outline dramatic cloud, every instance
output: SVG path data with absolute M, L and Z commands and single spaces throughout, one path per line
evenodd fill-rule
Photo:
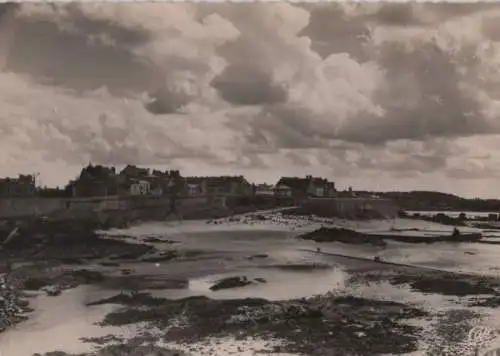
M 455 189 L 467 194 L 497 193 L 467 183 L 495 179 L 500 174 L 497 141 L 500 130 L 500 4 L 351 3 L 292 3 L 213 4 L 119 3 L 25 4 L 0 6 L 0 134 L 2 174 L 38 169 L 49 183 L 63 182 L 78 166 L 88 162 L 178 167 L 192 174 L 241 172 L 256 180 L 273 180 L 282 174 L 320 174 L 339 180 L 341 185 L 361 185 L 368 189 Z

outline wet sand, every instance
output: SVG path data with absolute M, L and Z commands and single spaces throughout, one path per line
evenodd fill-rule
M 352 340 L 367 338 L 367 343 L 357 343 L 373 349 L 372 340 L 380 339 L 366 323 L 366 318 L 385 320 L 386 339 L 393 341 L 392 352 L 388 344 L 381 343 L 378 349 L 380 354 L 401 354 L 419 347 L 421 353 L 436 348 L 436 344 L 457 344 L 457 340 L 445 335 L 438 341 L 427 335 L 441 335 L 435 331 L 458 325 L 467 331 L 476 325 L 484 325 L 493 331 L 499 326 L 493 308 L 472 301 L 496 297 L 497 283 L 495 269 L 500 267 L 495 256 L 495 246 L 482 247 L 477 244 L 436 244 L 431 247 L 390 242 L 385 248 L 364 245 L 354 246 L 337 243 L 320 245 L 322 250 L 365 258 L 378 254 L 391 261 L 442 269 L 455 273 L 464 270 L 469 274 L 461 279 L 450 273 L 428 274 L 417 269 L 410 271 L 395 267 L 383 268 L 371 262 L 314 253 L 317 244 L 296 239 L 299 232 L 317 227 L 312 225 L 305 227 L 258 224 L 251 225 L 221 224 L 216 226 L 194 221 L 181 223 L 160 223 L 137 226 L 127 230 L 112 230 L 107 235 L 123 240 L 151 240 L 147 244 L 161 250 L 176 250 L 176 258 L 159 262 L 139 262 L 133 259 L 114 259 L 112 265 L 104 266 L 100 260 L 71 269 L 85 268 L 102 273 L 104 277 L 101 281 L 63 291 L 59 297 L 40 296 L 30 300 L 35 311 L 29 320 L 0 335 L 0 350 L 3 355 L 21 356 L 58 350 L 73 353 L 89 352 L 93 346 L 104 347 L 113 343 L 94 343 L 78 341 L 82 337 L 100 337 L 108 334 L 121 335 L 128 344 L 132 335 L 139 336 L 154 330 L 166 312 L 179 311 L 176 303 L 182 303 L 192 310 L 191 320 L 200 320 L 200 312 L 213 304 L 221 318 L 217 326 L 223 333 L 208 329 L 196 330 L 193 325 L 151 338 L 157 346 L 159 341 L 168 342 L 164 349 L 179 348 L 199 354 L 206 339 L 217 340 L 227 348 L 230 338 L 240 340 L 249 337 L 282 340 L 283 346 L 268 346 L 270 350 L 285 352 L 307 351 L 307 342 L 299 349 L 294 341 L 305 337 L 304 331 L 333 339 L 330 331 L 344 335 L 342 340 L 336 339 L 337 347 L 326 344 L 322 346 L 325 355 L 348 355 L 364 349 L 353 349 Z M 238 312 L 229 308 L 222 314 L 220 308 L 235 299 L 241 307 L 260 297 L 265 305 L 293 305 L 313 295 L 323 295 L 320 299 L 307 299 L 308 311 L 328 306 L 326 314 L 331 321 L 317 328 L 318 319 L 286 314 L 277 315 L 273 322 L 254 321 L 238 326 L 226 324 Z M 148 293 L 168 306 L 158 310 L 156 305 L 142 304 L 143 314 L 134 314 L 138 305 L 125 302 L 87 306 L 91 303 L 120 294 Z M 212 292 L 209 286 L 216 280 L 227 276 L 245 276 L 250 279 L 263 278 L 266 283 Z M 117 329 L 92 325 L 97 321 L 107 320 L 122 313 L 135 316 L 123 325 L 123 321 L 113 323 Z M 377 300 L 406 302 L 398 307 L 416 311 L 400 320 L 392 314 L 395 306 L 380 304 Z M 263 346 L 256 340 L 235 346 L 238 355 Z M 359 315 L 351 320 L 344 317 L 364 306 L 370 310 L 374 304 L 379 313 Z M 338 297 L 361 296 L 363 300 L 349 299 L 341 304 Z M 149 308 L 159 317 L 143 319 Z M 478 277 L 488 270 L 492 278 L 483 281 Z M 395 222 L 380 222 L 378 229 L 382 230 Z M 208 348 L 218 355 L 225 355 L 213 345 Z M 358 325 L 359 330 L 350 329 L 346 320 Z M 320 340 L 307 334 L 311 346 Z M 29 347 L 20 345 L 21 340 L 30 340 Z M 365 229 L 377 229 L 373 221 L 371 226 L 360 226 Z M 197 295 L 212 298 L 190 300 Z M 465 308 L 475 312 L 460 314 Z M 416 334 L 416 340 L 403 335 Z M 263 323 L 256 330 L 254 322 Z M 486 295 L 478 295 L 471 290 L 476 290 Z M 399 226 L 409 226 L 404 220 Z M 130 320 L 141 322 L 136 326 Z

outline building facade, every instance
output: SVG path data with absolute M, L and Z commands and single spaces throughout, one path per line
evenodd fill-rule
M 255 195 L 257 196 L 261 196 L 265 197 L 270 196 L 274 196 L 275 194 L 275 188 L 273 185 L 267 184 L 259 184 L 255 186 Z
M 149 195 L 151 192 L 151 187 L 150 182 L 149 182 L 145 180 L 134 180 L 130 185 L 130 194 L 135 196 L 142 195 Z
M 276 185 L 275 191 L 277 196 L 286 197 L 291 196 L 299 200 L 306 199 L 310 197 L 335 197 L 336 195 L 335 183 L 323 178 L 314 177 L 308 174 L 305 178 L 295 177 L 282 177 Z
M 289 186 L 285 184 L 278 184 L 274 189 L 275 196 L 278 197 L 292 197 L 293 195 L 293 189 Z
M 187 194 L 202 195 L 217 195 L 240 196 L 249 196 L 253 195 L 254 189 L 252 185 L 242 176 L 213 176 L 209 177 L 186 177 L 187 188 Z
M 34 196 L 36 193 L 36 186 L 35 177 L 32 175 L 19 175 L 19 178 L 6 178 L 0 179 L 0 196 L 8 197 L 11 196 Z

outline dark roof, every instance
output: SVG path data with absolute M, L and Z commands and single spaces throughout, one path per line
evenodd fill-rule
M 285 185 L 293 189 L 298 190 L 307 190 L 308 186 L 309 186 L 309 182 L 307 178 L 291 177 L 283 177 L 278 181 L 277 185 Z
M 300 190 L 307 190 L 311 180 L 313 185 L 318 186 L 324 186 L 333 187 L 334 182 L 329 182 L 326 178 L 310 177 L 301 178 L 299 177 L 283 177 L 278 181 L 277 185 L 285 185 L 293 189 Z
M 323 178 L 321 178 L 313 177 L 312 180 L 314 185 L 325 185 L 329 183 L 327 179 Z
M 203 182 L 204 181 L 214 184 L 220 183 L 221 184 L 231 182 L 244 183 L 248 183 L 246 179 L 242 176 L 207 176 L 205 177 L 188 177 L 187 176 L 186 181 L 191 184 L 198 184 Z
M 144 168 L 138 167 L 134 165 L 128 165 L 122 169 L 119 174 L 120 175 L 124 175 L 135 174 L 139 176 L 145 176 L 150 174 L 150 170 L 148 168 Z

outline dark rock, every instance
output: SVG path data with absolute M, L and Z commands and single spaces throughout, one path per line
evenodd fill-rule
M 385 246 L 386 244 L 382 239 L 375 236 L 371 236 L 364 233 L 361 233 L 353 230 L 341 228 L 330 228 L 322 227 L 312 232 L 304 234 L 299 237 L 306 240 L 312 240 L 318 242 L 340 242 L 348 244 L 370 244 L 382 246 Z
M 134 260 L 144 255 L 146 251 L 138 251 L 136 252 L 126 252 L 119 254 L 109 256 L 109 259 L 112 260 Z
M 246 285 L 252 284 L 252 281 L 248 280 L 247 277 L 241 277 L 237 276 L 235 277 L 229 277 L 216 281 L 214 285 L 210 287 L 210 290 L 215 291 L 217 291 L 223 289 L 227 289 L 248 286 Z
M 349 244 L 370 244 L 380 246 L 385 246 L 386 244 L 385 240 L 389 240 L 410 243 L 425 243 L 448 242 L 479 242 L 482 237 L 481 233 L 471 233 L 453 234 L 437 236 L 430 236 L 424 235 L 420 236 L 416 235 L 378 234 L 368 234 L 347 229 L 341 228 L 331 228 L 321 227 L 321 228 L 312 232 L 300 236 L 300 238 L 307 240 L 312 240 L 318 242 L 339 242 Z
M 146 237 L 144 240 L 144 242 L 150 243 L 154 243 L 163 242 L 162 240 L 156 237 Z
M 457 296 L 477 295 L 486 294 L 496 294 L 495 289 L 491 286 L 484 282 L 479 280 L 468 280 L 464 277 L 454 276 L 451 275 L 447 277 L 436 275 L 432 276 L 420 276 L 404 275 L 396 276 L 391 279 L 391 283 L 396 285 L 409 284 L 413 290 L 417 290 L 423 293 L 431 293 L 444 295 Z
M 151 322 L 160 327 L 171 325 L 171 320 L 181 316 L 186 320 L 186 324 L 169 328 L 162 336 L 165 341 L 193 343 L 202 340 L 229 335 L 238 335 L 237 338 L 256 337 L 271 335 L 286 342 L 279 347 L 281 352 L 311 355 L 326 356 L 400 354 L 416 351 L 419 328 L 405 324 L 402 320 L 428 316 L 423 311 L 397 303 L 350 297 L 336 297 L 331 294 L 302 300 L 272 302 L 260 299 L 215 300 L 204 297 L 195 297 L 173 300 L 166 299 L 148 308 L 138 308 L 128 299 L 121 302 L 132 305 L 106 315 L 103 325 L 121 325 L 139 322 Z
M 88 306 L 91 306 L 107 304 L 137 305 L 152 306 L 162 305 L 165 301 L 161 298 L 157 298 L 152 296 L 148 293 L 136 293 L 132 295 L 122 293 L 117 295 L 107 298 L 93 302 L 87 303 Z
M 251 260 L 254 259 L 262 259 L 270 257 L 267 255 L 269 254 L 255 254 L 250 256 L 247 258 Z
M 145 256 L 140 260 L 143 262 L 160 262 L 169 261 L 177 257 L 178 257 L 178 255 L 177 251 L 172 250 L 170 251 L 164 251 L 157 253 L 153 255 Z
M 287 271 L 298 271 L 296 272 L 304 271 L 304 272 L 316 270 L 322 270 L 331 269 L 332 267 L 331 265 L 324 263 L 319 263 L 316 262 L 312 263 L 295 263 L 283 264 L 279 264 L 260 266 L 260 268 L 273 269 L 277 269 Z
M 31 277 L 24 280 L 23 287 L 25 290 L 36 291 L 34 290 L 39 290 L 49 284 L 49 281 L 38 278 Z
M 101 266 L 110 267 L 116 267 L 120 266 L 120 264 L 116 262 L 104 261 L 103 261 L 99 263 Z

